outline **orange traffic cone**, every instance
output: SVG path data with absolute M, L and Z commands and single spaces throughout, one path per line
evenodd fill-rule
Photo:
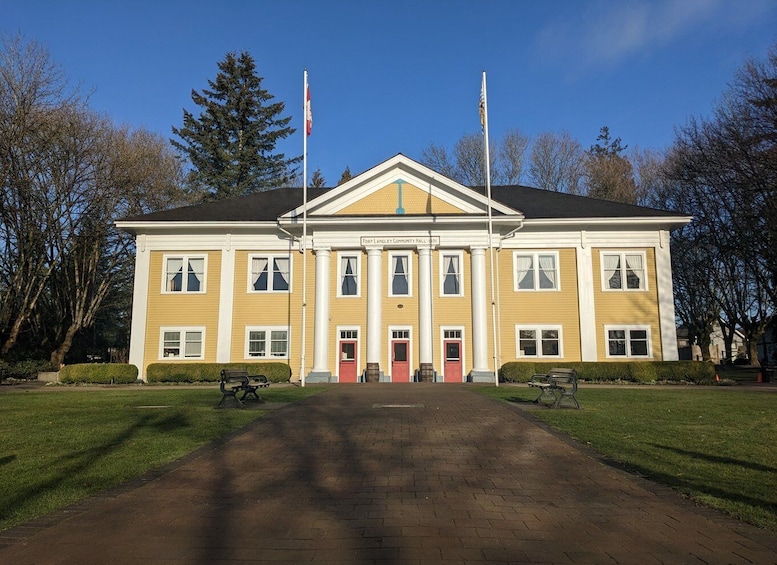
M 716 383 L 719 383 L 720 382 L 720 378 L 718 374 L 717 375 L 716 373 L 715 378 Z

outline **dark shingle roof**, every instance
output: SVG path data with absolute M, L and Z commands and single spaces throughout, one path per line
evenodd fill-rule
M 638 206 L 549 191 L 523 186 L 492 186 L 492 199 L 523 213 L 526 219 L 620 218 L 631 217 L 680 217 L 680 214 Z M 283 188 L 249 195 L 126 218 L 125 222 L 274 222 L 278 217 L 303 204 L 303 190 L 298 188 Z M 312 200 L 326 193 L 329 189 L 308 189 L 308 201 Z M 474 187 L 475 191 L 485 195 L 485 187 Z

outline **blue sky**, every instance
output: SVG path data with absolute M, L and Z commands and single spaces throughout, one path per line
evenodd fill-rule
M 676 129 L 693 116 L 707 116 L 747 57 L 763 58 L 777 39 L 777 3 L 772 0 L 633 0 L 606 1 L 541 0 L 288 0 L 154 1 L 0 0 L 0 34 L 41 42 L 71 79 L 91 93 L 90 105 L 120 124 L 147 128 L 169 138 L 173 126 L 181 126 L 183 108 L 196 111 L 190 97 L 191 89 L 202 90 L 217 74 L 217 64 L 227 52 L 249 51 L 254 57 L 265 88 L 285 105 L 297 133 L 278 147 L 289 156 L 302 154 L 303 69 L 308 69 L 313 109 L 313 132 L 308 142 L 309 173 L 320 168 L 329 186 L 334 186 L 347 165 L 355 175 L 400 152 L 416 160 L 430 143 L 451 147 L 462 135 L 480 131 L 477 107 L 483 70 L 487 71 L 490 138 L 495 139 L 513 128 L 532 138 L 540 133 L 567 131 L 586 148 L 593 144 L 602 125 L 631 147 L 663 149 L 672 143 Z

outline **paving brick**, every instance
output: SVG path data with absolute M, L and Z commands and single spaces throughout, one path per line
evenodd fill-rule
M 777 563 L 777 538 L 707 509 L 696 508 L 675 493 L 597 462 L 587 451 L 537 425 L 528 413 L 472 393 L 467 385 L 370 383 L 334 386 L 325 393 L 271 412 L 239 433 L 207 447 L 169 467 L 48 516 L 0 534 L 0 563 L 37 564 L 230 564 L 267 561 L 294 563 L 611 563 Z

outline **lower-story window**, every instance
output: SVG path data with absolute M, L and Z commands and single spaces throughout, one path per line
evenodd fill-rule
M 289 333 L 287 328 L 281 327 L 248 327 L 246 330 L 246 358 L 288 358 L 289 344 Z
M 623 357 L 627 358 L 638 357 L 648 358 L 652 356 L 650 345 L 650 330 L 649 326 L 605 326 L 605 332 L 607 343 L 607 357 Z
M 563 357 L 562 347 L 561 326 L 536 326 L 516 325 L 517 352 L 517 357 L 547 357 L 558 358 Z
M 204 359 L 204 342 L 205 328 L 161 328 L 161 347 L 160 358 L 167 359 Z

